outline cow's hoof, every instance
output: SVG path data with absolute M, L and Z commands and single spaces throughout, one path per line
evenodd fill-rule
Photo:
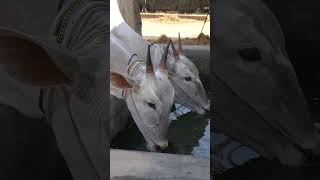
M 160 142 L 156 144 L 152 143 L 150 143 L 147 145 L 147 149 L 151 152 L 166 152 L 166 151 L 168 147 L 168 142 L 166 141 L 162 142 Z

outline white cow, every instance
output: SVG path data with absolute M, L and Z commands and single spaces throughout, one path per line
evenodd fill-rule
M 22 86 L 30 87 L 32 96 L 19 99 L 13 95 L 12 99 L 2 99 L 14 108 L 28 116 L 35 117 L 45 116 L 54 131 L 58 145 L 74 178 L 86 180 L 107 179 L 109 169 L 107 165 L 108 159 L 107 149 L 109 145 L 107 116 L 108 110 L 105 93 L 108 88 L 106 82 L 108 73 L 106 67 L 108 63 L 107 51 L 108 17 L 108 5 L 101 1 L 76 1 L 65 3 L 52 26 L 52 38 L 41 39 L 7 28 L 0 28 L 0 62 L 5 72 L 14 80 L 25 84 L 15 86 L 18 93 Z M 43 111 L 39 110 L 36 102 L 39 97 L 35 92 L 39 92 L 39 87 L 43 89 L 43 97 L 39 105 Z M 30 107 L 20 101 L 31 99 Z M 3 86 L 12 85 L 8 83 Z M 13 91 L 15 88 L 7 89 Z M 16 101 L 21 102 L 17 105 Z
M 148 54 L 146 63 L 129 51 L 127 46 L 125 44 L 112 34 L 110 34 L 110 52 L 111 74 L 110 83 L 112 83 L 110 90 L 110 94 L 125 100 L 135 122 L 146 140 L 148 145 L 148 149 L 152 151 L 163 150 L 167 148 L 168 142 L 166 138 L 169 122 L 169 114 L 174 101 L 174 90 L 168 78 L 168 74 L 166 70 L 163 66 L 155 70 L 153 67 L 150 54 L 150 46 L 147 53 Z M 165 52 L 161 60 L 165 65 L 167 57 L 167 53 Z M 167 45 L 167 52 L 169 48 L 169 44 Z
M 170 76 L 170 80 L 172 84 L 175 89 L 176 95 L 175 94 L 176 101 L 192 109 L 192 110 L 202 114 L 207 110 L 209 110 L 209 103 L 205 92 L 202 84 L 200 80 L 198 71 L 194 64 L 184 55 L 180 42 L 177 50 L 170 51 L 169 54 L 167 66 Z M 133 30 L 124 20 L 120 12 L 117 0 L 111 0 L 110 3 L 110 16 L 112 17 L 110 20 L 110 32 L 120 39 L 130 48 L 131 52 L 134 52 L 143 59 L 146 59 L 146 55 L 145 53 L 149 43 Z M 155 66 L 159 64 L 160 58 L 164 52 L 162 47 L 158 45 L 154 45 L 151 49 L 152 60 Z M 175 49 L 173 43 L 172 45 L 173 49 Z

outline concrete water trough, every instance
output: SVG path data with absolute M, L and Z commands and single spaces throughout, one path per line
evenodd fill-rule
M 119 150 L 111 149 L 110 152 L 110 176 L 111 180 L 145 180 L 149 179 L 156 180 L 210 180 L 210 163 L 208 158 L 196 158 L 190 155 L 182 155 L 161 153 L 157 153 L 138 151 Z

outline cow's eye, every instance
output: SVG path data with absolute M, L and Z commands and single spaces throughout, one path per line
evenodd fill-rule
M 154 103 L 147 102 L 147 105 L 151 108 L 155 110 L 156 110 L 156 107 Z
M 261 60 L 261 55 L 259 49 L 255 47 L 251 48 L 240 49 L 238 52 L 241 58 L 248 61 L 256 61 Z
M 187 81 L 191 81 L 192 79 L 190 76 L 188 77 L 183 78 Z

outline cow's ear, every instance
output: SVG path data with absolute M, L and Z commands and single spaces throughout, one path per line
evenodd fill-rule
M 32 41 L 24 39 L 19 37 L 11 36 L 2 36 L 0 33 L 0 63 L 4 65 L 5 68 L 11 76 L 16 79 L 25 83 L 37 86 L 48 86 L 61 84 L 66 83 L 70 83 L 66 76 L 54 62 L 50 56 L 47 51 L 38 44 Z
M 110 80 L 113 86 L 120 89 L 132 88 L 135 83 L 133 80 L 126 78 L 122 75 L 119 73 L 112 71 L 110 73 Z

